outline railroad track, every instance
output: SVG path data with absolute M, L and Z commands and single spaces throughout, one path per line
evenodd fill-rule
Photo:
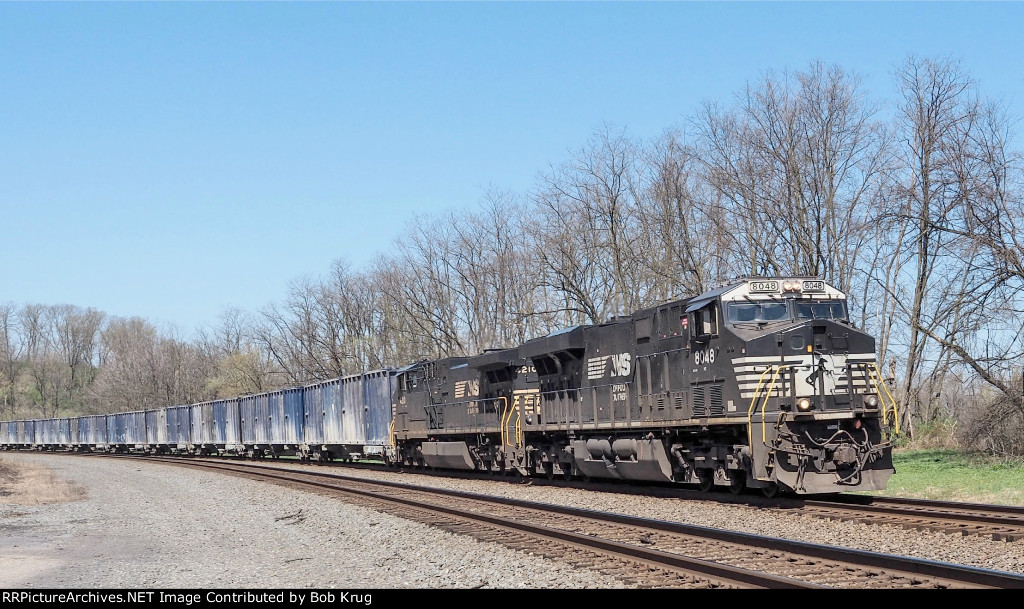
M 595 570 L 637 587 L 710 588 L 901 588 L 920 589 L 971 588 L 1024 588 L 1024 575 L 780 539 L 582 509 L 399 483 L 368 480 L 325 471 L 298 471 L 295 467 L 234 463 L 217 460 L 127 456 L 121 457 L 216 471 L 337 496 L 344 495 L 346 500 L 427 524 Z
M 849 521 L 873 524 L 888 524 L 912 529 L 968 535 L 978 535 L 1009 542 L 1024 540 L 1024 508 L 1019 507 L 897 498 L 872 497 L 868 498 L 852 497 L 833 501 L 803 500 L 799 509 L 801 514 L 830 520 Z
M 782 497 L 770 499 L 753 494 L 734 495 L 726 492 L 707 493 L 683 487 L 664 485 L 646 485 L 641 487 L 614 482 L 571 482 L 534 478 L 533 483 L 537 485 L 568 486 L 581 489 L 689 500 L 712 501 L 774 510 L 791 515 L 803 515 L 831 521 L 845 521 L 873 525 L 890 525 L 912 530 L 983 536 L 999 541 L 1013 542 L 1024 540 L 1024 507 L 861 495 L 836 495 L 829 499 L 807 499 L 799 497 Z M 413 469 L 403 471 L 436 477 L 440 475 L 461 479 L 498 479 L 493 476 L 453 471 L 443 473 Z M 339 464 L 338 467 L 393 471 L 389 468 L 368 464 Z
M 534 484 L 561 486 L 568 485 L 581 489 L 689 500 L 709 501 L 767 509 L 791 515 L 801 515 L 832 521 L 845 521 L 873 525 L 892 525 L 910 530 L 938 532 L 986 537 L 999 541 L 1014 542 L 1024 540 L 1024 507 L 864 495 L 835 495 L 828 499 L 807 499 L 799 497 L 781 497 L 769 499 L 755 494 L 734 495 L 726 492 L 709 493 L 676 486 L 658 485 L 638 487 L 615 482 L 569 482 L 534 479 Z M 338 464 L 342 467 L 351 467 L 351 464 Z
M 781 497 L 769 499 L 756 494 L 735 495 L 725 492 L 705 492 L 672 485 L 645 485 L 640 487 L 613 481 L 576 481 L 550 480 L 542 477 L 532 479 L 536 485 L 569 486 L 582 489 L 690 500 L 709 501 L 777 510 L 789 514 L 799 514 L 831 521 L 846 521 L 872 525 L 890 525 L 913 530 L 938 532 L 987 537 L 999 541 L 1013 542 L 1024 540 L 1024 507 L 864 495 L 838 494 L 828 499 L 807 499 L 799 497 Z M 436 477 L 440 475 L 462 479 L 497 479 L 493 475 L 459 472 L 444 472 L 411 469 L 402 471 Z M 369 464 L 338 463 L 331 466 L 387 471 L 394 471 L 384 466 Z
M 770 499 L 751 494 L 734 495 L 726 492 L 708 493 L 677 486 L 655 484 L 640 486 L 604 481 L 596 482 L 568 481 L 533 478 L 532 483 L 536 485 L 566 486 L 587 490 L 690 500 L 710 501 L 766 509 L 789 515 L 802 515 L 832 521 L 855 522 L 870 525 L 891 525 L 911 530 L 982 536 L 999 541 L 1014 542 L 1024 540 L 1024 507 L 861 495 L 836 495 L 826 499 L 808 499 L 797 497 L 781 497 Z M 499 480 L 503 478 L 469 472 L 405 469 L 405 473 L 458 479 Z M 376 471 L 396 471 L 385 466 L 369 463 L 331 463 L 319 467 L 355 468 Z M 272 462 L 281 466 L 293 465 L 306 470 L 307 465 L 287 459 Z

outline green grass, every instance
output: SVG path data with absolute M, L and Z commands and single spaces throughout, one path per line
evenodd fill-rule
M 872 493 L 882 495 L 1009 505 L 1024 505 L 1024 464 L 1007 462 L 981 455 L 952 450 L 925 449 L 926 450 L 895 450 L 893 457 L 896 473 L 890 478 L 887 491 Z

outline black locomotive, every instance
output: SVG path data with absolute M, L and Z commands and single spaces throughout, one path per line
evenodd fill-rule
M 600 325 L 577 326 L 504 350 L 488 351 L 481 355 L 421 362 L 397 371 L 389 458 L 397 464 L 555 476 L 694 483 L 706 491 L 719 484 L 737 492 L 751 486 L 770 496 L 781 490 L 803 494 L 884 489 L 893 471 L 888 423 L 898 421 L 893 400 L 877 368 L 874 339 L 850 324 L 845 294 L 820 279 L 807 277 L 741 279 L 694 297 L 645 309 Z

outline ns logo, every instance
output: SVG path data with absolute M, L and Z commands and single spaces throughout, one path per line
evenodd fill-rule
M 611 376 L 629 376 L 631 373 L 631 354 L 627 352 L 625 353 L 595 357 L 588 359 L 588 379 L 594 380 L 602 378 L 606 376 L 608 369 L 608 364 L 611 363 Z
M 455 398 L 457 399 L 467 397 L 479 396 L 479 380 L 470 380 L 468 381 L 458 381 L 455 385 Z
M 629 376 L 631 372 L 631 353 L 623 353 L 609 356 L 611 360 L 613 372 L 613 376 Z

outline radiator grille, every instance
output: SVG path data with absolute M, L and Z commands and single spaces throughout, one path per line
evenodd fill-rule
M 724 416 L 724 407 L 722 397 L 722 385 L 715 385 L 710 387 L 710 403 L 709 408 L 711 416 Z
M 708 413 L 705 398 L 705 387 L 696 387 L 693 391 L 693 417 L 707 417 Z

